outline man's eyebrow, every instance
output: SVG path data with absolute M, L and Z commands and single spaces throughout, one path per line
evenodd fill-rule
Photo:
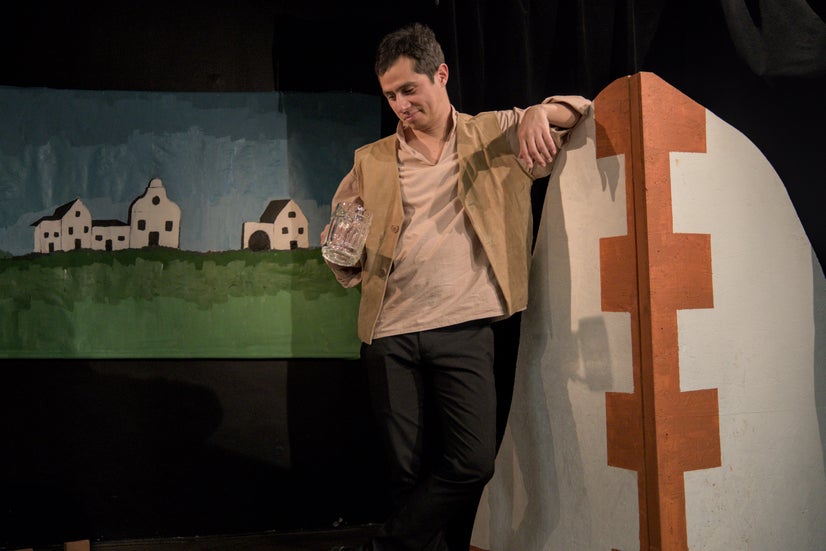
M 410 81 L 403 83 L 398 86 L 394 89 L 387 90 L 383 90 L 384 95 L 395 94 L 398 90 L 402 90 L 408 88 L 415 87 L 417 84 L 413 81 Z

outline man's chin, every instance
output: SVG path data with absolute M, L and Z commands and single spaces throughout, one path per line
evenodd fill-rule
M 407 128 L 411 128 L 415 130 L 419 129 L 418 128 L 417 120 L 415 116 L 411 117 L 401 119 L 402 125 Z

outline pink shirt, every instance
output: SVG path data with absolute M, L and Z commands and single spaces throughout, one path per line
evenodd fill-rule
M 505 311 L 492 271 L 480 243 L 467 218 L 457 193 L 459 168 L 454 127 L 437 162 L 432 163 L 406 143 L 401 125 L 396 133 L 399 140 L 399 178 L 404 216 L 392 272 L 389 277 L 382 309 L 375 327 L 374 338 L 437 328 L 477 319 L 501 316 Z

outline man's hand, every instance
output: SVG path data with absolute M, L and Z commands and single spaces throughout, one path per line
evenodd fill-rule
M 524 113 L 517 132 L 520 148 L 518 157 L 524 162 L 528 170 L 532 169 L 535 163 L 544 167 L 552 162 L 558 150 L 550 131 L 550 119 L 546 110 L 553 104 L 541 104 L 528 107 Z
M 564 128 L 572 128 L 580 118 L 580 114 L 564 103 L 555 102 L 533 105 L 524 111 L 517 133 L 520 149 L 518 156 L 525 163 L 528 170 L 532 170 L 535 164 L 545 167 L 552 162 L 558 151 L 558 146 L 551 131 L 551 127 Z

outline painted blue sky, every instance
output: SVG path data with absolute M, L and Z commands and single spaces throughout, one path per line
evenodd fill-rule
M 310 221 L 310 246 L 318 245 L 318 235 L 329 217 L 330 200 L 339 182 L 352 165 L 354 149 L 379 137 L 381 100 L 377 96 L 343 93 L 177 93 L 0 88 L 0 209 L 0 250 L 19 255 L 33 251 L 32 223 L 70 201 L 80 198 L 96 219 L 128 221 L 130 203 L 144 192 L 151 178 L 161 178 L 169 198 L 182 208 L 180 247 L 185 250 L 214 251 L 241 248 L 242 222 L 257 220 L 271 199 L 294 198 Z

